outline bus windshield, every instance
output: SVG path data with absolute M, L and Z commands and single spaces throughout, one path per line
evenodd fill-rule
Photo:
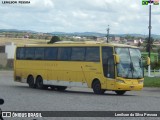
M 121 63 L 117 64 L 117 76 L 120 77 L 133 79 L 138 78 L 136 79 L 141 78 L 143 78 L 143 71 L 141 61 L 141 54 L 139 50 L 140 49 L 132 48 L 117 47 L 115 48 L 116 54 L 118 54 L 120 57 L 120 62 Z

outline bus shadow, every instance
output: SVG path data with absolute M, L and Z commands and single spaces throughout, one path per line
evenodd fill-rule
M 99 94 L 94 94 L 93 92 L 89 91 L 77 91 L 71 90 L 59 91 L 52 89 L 44 89 L 42 90 L 34 88 L 30 88 L 27 86 L 20 86 L 16 85 L 18 86 L 9 86 L 11 87 L 18 88 L 16 89 L 21 89 L 22 90 L 23 89 L 28 90 L 41 91 L 39 92 L 46 91 L 50 92 L 48 91 L 53 92 L 54 92 L 62 94 L 74 94 L 78 95 L 76 94 L 81 95 L 87 95 L 102 96 L 119 96 L 123 97 L 132 96 L 137 96 L 132 94 L 131 96 L 128 92 L 128 95 L 127 93 L 123 95 L 117 95 L 117 94 L 113 92 L 114 93 L 107 93 L 107 91 L 103 94 L 97 95 Z M 108 92 L 110 92 L 109 90 Z
M 107 91 L 103 94 L 97 95 L 99 94 L 94 94 L 93 92 L 81 91 L 74 91 L 67 90 L 63 91 L 56 91 L 58 92 L 68 94 L 73 94 L 86 95 L 92 95 L 96 96 L 94 95 L 99 96 L 123 96 L 121 97 L 130 96 L 135 96 L 137 95 L 132 95 L 126 94 L 122 95 L 118 95 L 113 92 L 114 93 L 107 93 Z

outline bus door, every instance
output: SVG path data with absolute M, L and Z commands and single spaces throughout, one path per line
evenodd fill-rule
M 103 69 L 103 73 L 104 75 L 107 79 L 106 84 L 107 82 L 107 89 L 113 89 L 115 85 L 115 69 L 114 60 L 113 51 L 113 47 L 109 47 L 105 46 L 106 47 L 102 47 L 102 59 Z

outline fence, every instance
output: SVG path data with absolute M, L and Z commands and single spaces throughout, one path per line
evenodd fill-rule
M 160 77 L 160 69 L 158 70 L 150 70 L 151 76 L 153 77 L 157 77 L 155 76 L 159 77 L 158 76 Z M 144 76 L 148 76 L 148 70 L 144 70 Z

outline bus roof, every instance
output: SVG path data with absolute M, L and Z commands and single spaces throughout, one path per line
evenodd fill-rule
M 120 44 L 108 43 L 92 41 L 80 42 L 69 42 L 63 41 L 65 42 L 58 42 L 51 44 L 28 44 L 17 46 L 18 47 L 43 47 L 41 46 L 45 47 L 58 46 L 78 46 L 76 47 L 81 46 L 110 46 L 115 47 L 113 46 L 120 47 L 127 47 L 138 48 L 135 46 Z

